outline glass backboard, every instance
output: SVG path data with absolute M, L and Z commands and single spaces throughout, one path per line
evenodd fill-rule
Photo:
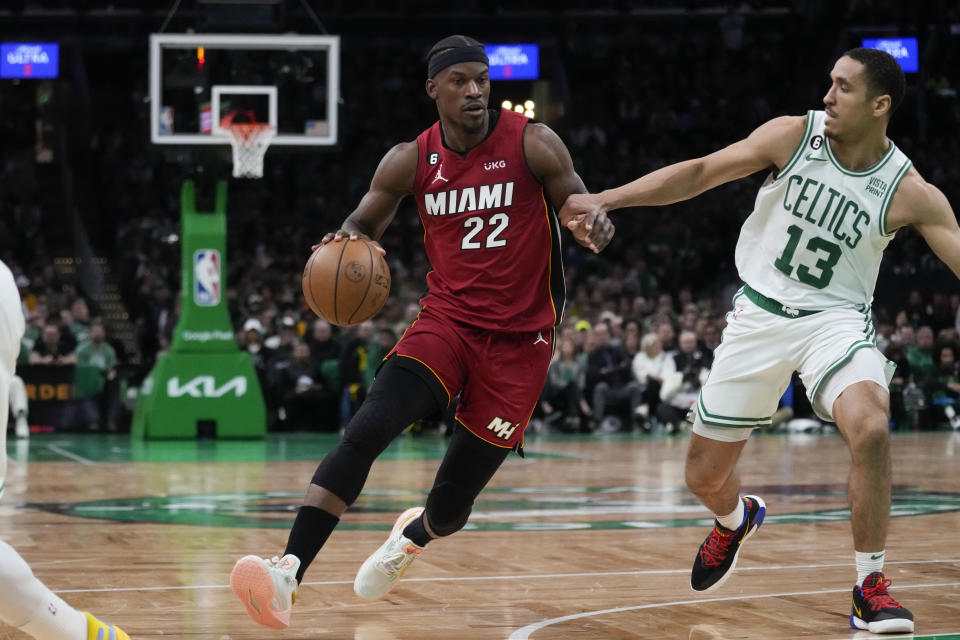
M 339 36 L 261 35 L 242 34 L 153 34 L 150 38 L 150 118 L 152 143 L 167 145 L 229 145 L 220 125 L 226 121 L 267 123 L 277 128 L 271 146 L 326 146 L 337 144 L 337 107 L 339 99 L 340 42 Z

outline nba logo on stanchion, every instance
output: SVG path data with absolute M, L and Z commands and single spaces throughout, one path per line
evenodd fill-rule
M 194 302 L 199 306 L 214 306 L 220 303 L 221 297 L 221 278 L 220 273 L 221 263 L 219 251 L 212 249 L 203 249 L 194 252 Z

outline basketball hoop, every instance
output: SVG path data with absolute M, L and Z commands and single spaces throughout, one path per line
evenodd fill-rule
M 233 162 L 233 177 L 238 178 L 261 178 L 263 174 L 263 162 L 266 151 L 276 133 L 275 127 L 264 123 L 238 123 L 231 122 L 220 125 L 228 138 L 232 148 Z

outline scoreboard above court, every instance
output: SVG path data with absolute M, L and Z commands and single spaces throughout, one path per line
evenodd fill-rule
M 489 60 L 490 80 L 534 80 L 539 78 L 539 44 L 485 44 L 485 50 Z
M 918 58 L 918 42 L 916 37 L 903 37 L 901 38 L 864 38 L 861 45 L 865 48 L 879 49 L 886 52 L 893 56 L 900 65 L 904 73 L 914 73 L 918 72 L 919 61 Z
M 13 43 L 0 43 L 0 78 L 58 78 L 59 66 L 59 43 L 33 43 L 15 42 Z

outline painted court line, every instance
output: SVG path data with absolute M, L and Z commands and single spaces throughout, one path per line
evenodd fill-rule
M 689 573 L 689 569 L 664 569 L 660 570 L 646 570 L 568 573 L 503 575 L 487 576 L 416 577 L 404 578 L 403 583 L 422 582 L 456 582 L 514 580 L 529 580 L 586 577 L 664 575 Z M 56 593 L 78 593 L 154 591 L 198 590 L 203 589 L 225 589 L 230 587 L 226 583 L 216 585 L 179 585 L 132 587 L 69 589 L 56 590 Z M 816 569 L 838 567 L 850 567 L 852 563 L 832 563 L 828 564 L 774 565 L 747 567 L 737 566 L 737 573 L 755 571 Z M 884 565 L 911 565 L 940 563 L 944 564 L 960 563 L 960 557 L 951 559 L 892 561 L 886 561 Z M 353 584 L 354 580 L 304 581 L 301 586 L 321 586 Z M 706 600 L 697 600 L 693 602 L 702 602 Z
M 74 453 L 55 444 L 48 444 L 45 448 L 61 456 L 86 465 L 94 465 L 95 462 Z
M 545 620 L 525 626 L 515 631 L 510 635 L 508 640 L 529 640 L 532 633 L 549 626 L 568 621 L 614 613 L 705 603 L 750 600 L 770 598 L 825 594 L 834 593 L 847 593 L 850 589 L 835 589 L 773 593 L 769 594 L 745 595 L 677 601 L 625 607 L 619 607 L 578 613 Z M 949 583 L 935 583 L 919 585 L 898 585 L 897 590 L 947 587 L 960 586 L 960 581 Z

